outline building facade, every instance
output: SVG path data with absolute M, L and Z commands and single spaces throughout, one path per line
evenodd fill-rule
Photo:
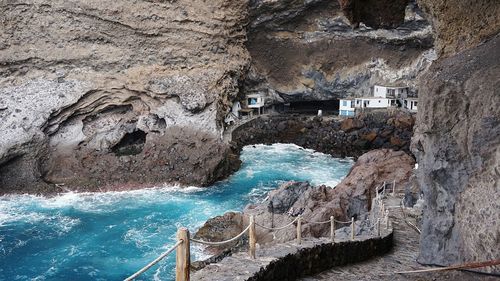
M 264 113 L 265 102 L 265 98 L 263 95 L 259 94 L 251 94 L 246 96 L 246 107 L 252 109 L 259 115 Z
M 340 99 L 339 102 L 339 116 L 354 116 L 355 114 L 354 100 L 350 99 Z
M 373 93 L 374 97 L 389 98 L 399 99 L 403 99 L 408 97 L 409 89 L 408 87 L 395 87 L 383 86 L 375 85 L 373 89 Z

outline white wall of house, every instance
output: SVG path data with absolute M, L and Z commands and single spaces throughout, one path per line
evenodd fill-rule
M 339 116 L 354 116 L 355 114 L 354 104 L 354 100 L 346 99 L 340 99 L 339 102 Z
M 354 108 L 354 101 L 349 99 L 350 100 L 344 99 L 340 99 L 339 102 L 339 109 L 342 110 L 349 110 Z
M 377 97 L 373 98 L 356 98 L 355 101 L 355 107 L 358 108 L 385 108 L 389 107 L 390 103 L 390 99 L 384 98 Z
M 231 112 L 237 117 L 241 116 L 239 111 L 241 110 L 241 103 L 237 101 L 238 102 L 234 102 L 232 108 Z
M 405 99 L 404 102 L 404 107 L 409 110 L 415 112 L 417 111 L 418 107 L 418 100 L 414 99 Z
M 387 88 L 383 86 L 374 85 L 374 97 L 377 97 L 386 98 L 387 92 Z
M 247 99 L 247 104 L 248 108 L 257 108 L 264 107 L 265 104 L 264 97 L 260 95 L 249 95 L 245 98 Z
M 389 97 L 403 98 L 407 98 L 408 94 L 408 87 L 390 87 L 375 85 L 374 88 L 374 97 L 388 98 Z

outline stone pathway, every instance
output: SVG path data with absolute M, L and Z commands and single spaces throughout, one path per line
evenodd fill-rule
M 215 280 L 220 281 L 227 281 L 246 280 L 252 277 L 264 267 L 274 260 L 296 252 L 302 248 L 311 247 L 323 243 L 327 243 L 327 241 L 322 241 L 318 239 L 306 239 L 308 240 L 303 240 L 301 246 L 293 242 L 283 243 L 275 245 L 269 248 L 259 249 L 256 250 L 256 260 L 251 259 L 246 252 L 240 252 L 225 258 L 221 262 L 214 264 L 210 264 L 200 271 L 193 274 L 191 280 L 196 281 L 211 281 Z
M 273 245 L 267 245 L 257 248 L 255 260 L 250 258 L 247 252 L 239 252 L 225 258 L 221 261 L 217 263 L 208 265 L 200 271 L 192 273 L 191 281 L 227 281 L 248 280 L 254 277 L 266 267 L 272 263 L 287 256 L 289 257 L 297 253 L 302 249 L 309 248 L 325 244 L 330 244 L 330 240 L 326 238 L 303 238 L 302 242 L 299 246 L 295 240 L 285 243 L 281 243 Z M 342 242 L 352 243 L 347 235 L 345 235 L 340 228 L 336 233 L 337 237 L 335 241 L 340 244 Z M 354 241 L 364 241 L 373 238 L 372 236 L 357 236 Z M 381 235 L 385 237 L 390 234 L 390 230 L 383 230 Z
M 239 119 L 236 120 L 232 125 L 227 127 L 226 130 L 223 131 L 222 135 L 222 139 L 226 142 L 228 143 L 232 141 L 232 132 L 241 126 L 251 121 L 260 117 L 266 117 L 269 115 L 267 114 L 262 114 L 260 115 L 255 115 L 251 117 L 247 116 L 243 118 Z
M 324 281 L 328 280 L 359 281 L 385 280 L 404 281 L 414 280 L 418 281 L 437 280 L 470 281 L 474 280 L 489 281 L 499 281 L 500 278 L 491 276 L 461 271 L 452 271 L 429 273 L 419 273 L 402 275 L 392 273 L 396 271 L 405 271 L 421 269 L 425 267 L 416 262 L 419 249 L 419 234 L 407 224 L 403 221 L 403 215 L 400 208 L 390 208 L 390 215 L 393 222 L 394 234 L 394 248 L 389 254 L 382 256 L 376 257 L 367 261 L 345 266 L 337 267 L 314 276 L 300 279 L 302 281 Z M 386 206 L 397 206 L 401 200 L 393 197 L 386 200 Z M 412 223 L 415 223 L 415 219 L 409 218 Z

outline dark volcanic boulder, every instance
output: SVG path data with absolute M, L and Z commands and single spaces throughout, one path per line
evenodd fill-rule
M 270 192 L 268 202 L 268 211 L 272 213 L 282 214 L 288 211 L 303 193 L 310 187 L 308 183 L 302 182 L 289 182 L 284 184 L 277 190 Z
M 197 231 L 194 237 L 196 239 L 200 239 L 206 241 L 217 242 L 227 240 L 232 238 L 236 236 L 242 232 L 244 228 L 245 222 L 248 223 L 248 221 L 245 221 L 242 213 L 234 212 L 228 212 L 221 216 L 217 216 L 206 221 L 204 225 Z M 214 246 L 209 246 L 209 251 L 213 253 L 219 254 L 222 250 L 240 245 L 241 245 L 244 240 L 240 239 L 240 240 L 235 242 L 224 245 L 220 247 Z
M 357 118 L 347 118 L 341 122 L 341 130 L 347 132 L 347 133 L 357 129 L 363 128 L 364 124 L 363 121 Z
M 411 113 L 399 111 L 393 112 L 382 111 L 358 114 L 355 118 L 340 119 L 330 117 L 314 118 L 303 116 L 290 115 L 262 116 L 246 123 L 233 131 L 232 140 L 235 146 L 240 148 L 246 145 L 264 143 L 292 143 L 337 157 L 358 157 L 372 149 L 386 148 L 408 152 L 413 129 L 414 118 Z

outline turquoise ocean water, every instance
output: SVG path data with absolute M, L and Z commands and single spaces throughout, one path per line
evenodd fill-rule
M 122 280 L 151 261 L 175 243 L 176 228 L 186 226 L 193 232 L 209 218 L 231 210 L 236 211 L 242 210 L 246 204 L 262 201 L 268 192 L 288 180 L 309 181 L 313 184 L 324 184 L 335 186 L 348 172 L 353 163 L 351 159 L 338 159 L 290 144 L 248 146 L 244 147 L 241 157 L 243 164 L 240 170 L 226 180 L 207 188 L 188 187 L 184 188 L 168 186 L 149 189 L 123 192 L 91 193 L 67 193 L 51 198 L 27 195 L 12 195 L 0 197 L 0 280 Z M 172 254 L 137 280 L 172 280 L 175 255 Z M 193 247 L 193 259 L 205 258 L 200 248 Z

